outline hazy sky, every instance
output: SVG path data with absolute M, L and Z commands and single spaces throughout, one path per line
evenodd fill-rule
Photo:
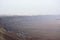
M 60 14 L 60 0 L 0 0 L 0 15 L 55 15 L 58 14 L 56 15 Z

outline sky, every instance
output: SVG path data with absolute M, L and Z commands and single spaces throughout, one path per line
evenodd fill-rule
M 0 0 L 0 16 L 3 15 L 60 15 L 60 0 Z

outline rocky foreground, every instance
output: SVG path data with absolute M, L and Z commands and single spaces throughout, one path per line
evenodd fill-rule
M 18 36 L 17 33 L 13 32 L 9 32 L 4 29 L 6 28 L 0 27 L 0 40 L 38 40 L 40 39 L 35 37 L 29 36 L 25 37 L 21 36 Z

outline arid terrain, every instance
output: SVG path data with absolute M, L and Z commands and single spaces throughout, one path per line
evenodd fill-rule
M 39 16 L 1 16 L 0 19 L 0 25 L 1 25 L 6 28 L 8 32 L 15 32 L 17 36 L 21 37 L 21 35 L 24 39 L 25 37 L 28 38 L 30 35 L 30 38 L 33 38 L 28 40 L 59 40 L 60 40 L 60 15 L 41 15 Z M 22 40 L 24 40 L 23 38 Z M 25 39 L 27 40 L 29 39 Z

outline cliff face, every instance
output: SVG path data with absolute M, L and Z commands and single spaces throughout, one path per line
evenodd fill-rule
M 1 26 L 0 31 L 0 40 L 20 40 L 20 39 L 15 33 L 13 36 L 13 33 L 10 33 L 8 32 L 3 28 Z

